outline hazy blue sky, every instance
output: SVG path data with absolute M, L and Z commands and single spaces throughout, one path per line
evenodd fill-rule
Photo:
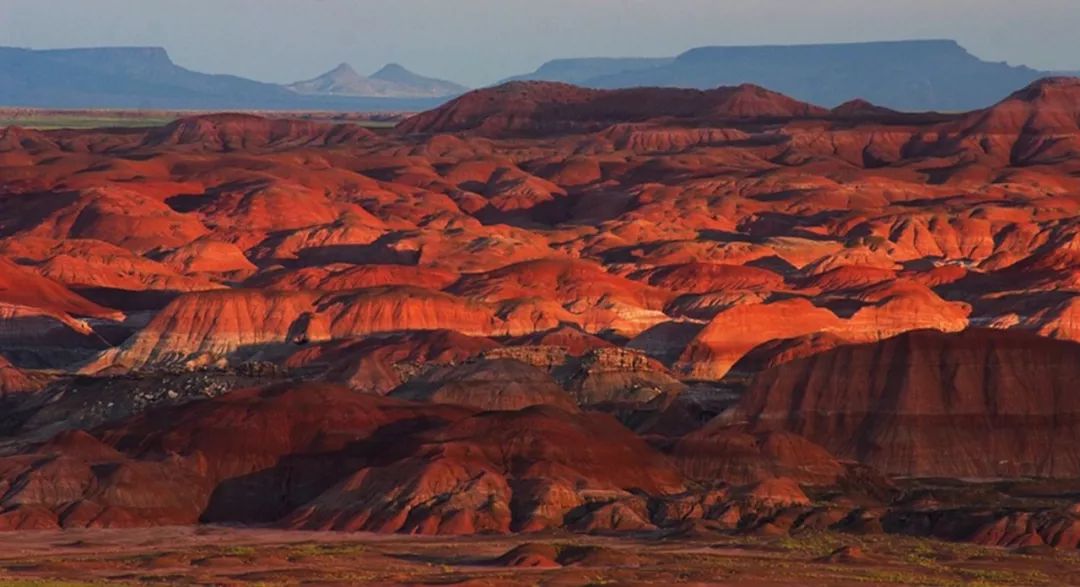
M 39 48 L 112 45 L 162 45 L 179 64 L 199 71 L 232 73 L 266 81 L 285 82 L 314 76 L 345 60 L 367 74 L 389 61 L 399 62 L 419 72 L 444 77 L 472 85 L 483 85 L 513 74 L 529 71 L 550 58 L 574 56 L 667 56 L 700 45 L 822 42 L 919 38 L 953 38 L 982 58 L 1048 69 L 1080 69 L 1080 0 L 361 0 L 0 0 L 0 44 Z

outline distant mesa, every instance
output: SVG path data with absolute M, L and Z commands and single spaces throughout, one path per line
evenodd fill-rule
M 11 107 L 220 110 L 395 111 L 415 111 L 433 107 L 445 100 L 434 96 L 460 93 L 444 89 L 437 81 L 418 77 L 410 83 L 384 79 L 378 83 L 401 89 L 395 92 L 358 94 L 300 93 L 280 85 L 255 81 L 232 75 L 213 75 L 189 70 L 174 63 L 164 49 L 159 47 L 118 47 L 36 50 L 0 46 L 0 105 Z M 383 76 L 401 75 L 390 71 Z
M 914 40 L 905 41 L 773 46 L 715 46 L 694 48 L 674 58 L 658 59 L 565 59 L 547 63 L 531 74 L 510 78 L 567 82 L 593 88 L 676 87 L 704 89 L 746 83 L 762 85 L 804 101 L 832 107 L 856 97 L 893 109 L 912 111 L 956 111 L 985 107 L 1019 87 L 1052 73 L 1025 67 L 985 61 L 971 54 L 953 40 Z
M 803 102 L 834 108 L 857 97 L 883 108 L 904 111 L 958 112 L 987 107 L 1018 88 L 1044 77 L 1078 73 L 1041 71 L 1027 67 L 984 61 L 951 40 L 902 41 L 776 46 L 710 46 L 694 48 L 674 57 L 598 57 L 560 59 L 547 62 L 533 72 L 508 78 L 505 82 L 541 81 L 567 83 L 594 89 L 662 87 L 706 90 L 750 84 L 766 87 Z M 210 75 L 180 67 L 159 47 L 112 47 L 42 50 L 0 47 L 0 106 L 50 108 L 118 108 L 141 109 L 363 111 L 420 111 L 433 108 L 469 90 L 459 84 L 417 74 L 394 62 L 366 77 L 344 62 L 319 77 L 284 85 L 260 82 L 233 75 Z
M 348 63 L 342 63 L 333 69 L 322 75 L 312 79 L 291 84 L 285 87 L 299 94 L 359 97 L 398 98 L 437 98 L 459 95 L 469 89 L 452 82 L 422 76 L 412 72 L 397 64 L 389 64 L 370 76 L 364 76 L 358 73 Z

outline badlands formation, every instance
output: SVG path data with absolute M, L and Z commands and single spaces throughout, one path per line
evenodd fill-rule
M 856 100 L 829 111 L 749 84 L 705 91 L 672 89 L 591 90 L 558 83 L 516 82 L 471 93 L 385 130 L 234 114 L 194 116 L 151 130 L 0 130 L 0 391 L 3 395 L 0 527 L 9 530 L 231 523 L 294 529 L 449 535 L 551 531 L 774 536 L 816 531 L 919 536 L 1000 546 L 1077 549 L 1080 540 L 1080 227 L 1080 79 L 1052 78 L 1036 82 L 984 110 L 958 114 L 900 113 Z M 557 563 L 558 556 L 539 547 L 506 558 Z

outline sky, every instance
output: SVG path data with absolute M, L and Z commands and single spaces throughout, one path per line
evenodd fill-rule
M 345 61 L 362 73 L 372 73 L 386 63 L 396 62 L 418 72 L 478 87 L 512 75 L 528 72 L 552 58 L 595 56 L 672 56 L 695 46 L 772 44 L 942 38 L 955 39 L 978 57 L 1051 70 L 1080 70 L 1080 0 L 410 0 L 0 0 L 0 45 L 36 48 L 148 45 L 166 47 L 176 64 L 207 73 L 230 73 L 268 82 L 290 82 L 314 77 Z

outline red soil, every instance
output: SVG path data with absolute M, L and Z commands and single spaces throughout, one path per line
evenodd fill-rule
M 1075 394 L 1080 329 L 1080 81 L 1039 81 L 983 111 L 946 115 L 900 114 L 855 101 L 830 112 L 760 88 L 591 90 L 558 84 L 518 83 L 477 91 L 379 133 L 352 126 L 238 115 L 200 116 L 151 130 L 0 131 L 0 391 L 29 412 L 11 411 L 16 437 L 0 462 L 2 526 L 20 528 L 254 521 L 299 527 L 456 534 L 526 530 L 654 531 L 704 519 L 767 536 L 808 525 L 911 530 L 914 518 L 839 505 L 818 511 L 814 487 L 837 486 L 884 509 L 888 491 L 867 465 L 890 475 L 1080 477 Z M 193 370 L 208 377 L 267 372 L 317 383 L 252 390 L 136 416 L 87 432 L 51 433 L 111 419 L 87 408 L 74 421 L 42 422 L 29 416 L 81 399 L 94 384 L 109 385 L 109 401 L 148 406 L 122 394 L 130 382 Z M 933 533 L 994 543 L 1070 542 L 1075 520 L 1062 512 L 1027 509 L 984 519 L 955 510 Z M 526 552 L 521 561 L 559 561 Z M 633 431 L 660 430 L 645 441 Z

